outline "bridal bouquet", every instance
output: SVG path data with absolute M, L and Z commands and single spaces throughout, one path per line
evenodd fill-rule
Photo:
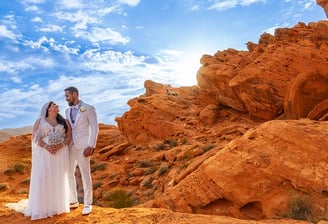
M 59 132 L 54 131 L 52 132 L 48 135 L 48 142 L 50 145 L 54 145 L 63 143 L 64 141 L 64 136 Z

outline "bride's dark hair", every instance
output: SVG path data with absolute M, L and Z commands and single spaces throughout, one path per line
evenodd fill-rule
M 60 124 L 62 124 L 64 126 L 65 132 L 67 132 L 67 128 L 68 129 L 66 121 L 64 117 L 59 113 L 58 113 L 56 117 L 56 121 Z M 52 100 L 48 105 L 46 112 L 46 117 L 48 117 L 48 110 L 53 103 Z

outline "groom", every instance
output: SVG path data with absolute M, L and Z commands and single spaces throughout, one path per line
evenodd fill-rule
M 82 211 L 82 215 L 88 215 L 92 210 L 93 193 L 92 190 L 92 183 L 90 165 L 90 157 L 93 153 L 95 148 L 99 129 L 98 128 L 97 114 L 94 107 L 85 103 L 79 99 L 79 90 L 75 87 L 69 87 L 65 89 L 65 97 L 70 107 L 66 111 L 66 117 L 70 122 L 72 129 L 72 142 L 69 148 L 69 174 L 70 196 L 70 208 L 76 208 L 79 206 L 77 194 L 76 181 L 75 176 L 76 166 L 78 165 L 81 173 L 84 195 L 84 207 Z

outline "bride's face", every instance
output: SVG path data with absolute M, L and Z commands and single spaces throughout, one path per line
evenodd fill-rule
M 59 108 L 57 104 L 53 102 L 49 105 L 48 110 L 48 112 L 58 113 L 59 112 Z

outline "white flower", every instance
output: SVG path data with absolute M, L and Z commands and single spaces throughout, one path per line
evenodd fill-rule
M 80 109 L 81 112 L 85 112 L 86 110 L 87 109 L 83 106 L 81 106 Z

